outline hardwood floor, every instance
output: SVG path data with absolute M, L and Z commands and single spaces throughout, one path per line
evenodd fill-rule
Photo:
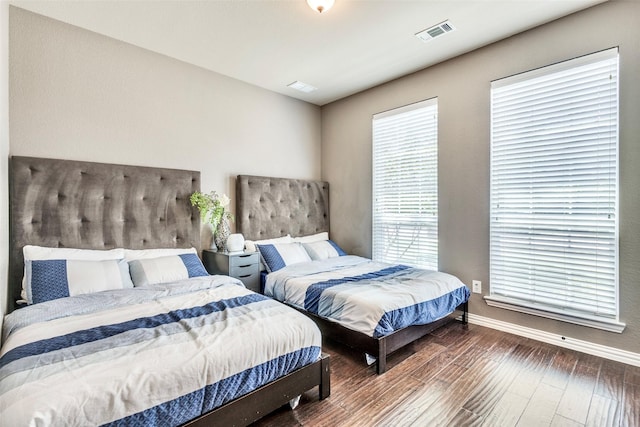
M 363 356 L 335 343 L 326 342 L 324 350 L 331 355 L 331 397 L 319 402 L 315 391 L 306 393 L 295 411 L 284 407 L 255 423 L 254 427 L 278 426 L 594 426 L 640 426 L 640 368 L 573 351 L 479 326 L 453 323 L 439 329 L 392 355 L 388 361 L 389 370 L 381 376 L 375 375 L 374 368 L 365 365 Z

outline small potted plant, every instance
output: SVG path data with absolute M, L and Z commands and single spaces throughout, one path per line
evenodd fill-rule
M 225 250 L 226 241 L 230 234 L 230 222 L 234 217 L 228 209 L 230 201 L 229 197 L 225 195 L 220 196 L 214 191 L 207 193 L 197 191 L 191 194 L 190 199 L 192 206 L 197 207 L 201 215 L 201 220 L 211 225 L 214 238 L 214 243 L 216 248 L 221 251 Z

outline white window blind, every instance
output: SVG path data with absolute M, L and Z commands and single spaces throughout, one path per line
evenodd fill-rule
M 373 124 L 373 260 L 395 263 L 399 263 L 436 270 L 438 266 L 438 256 L 437 117 L 437 99 L 432 99 L 374 115 Z
M 618 250 L 617 217 L 618 148 L 618 52 L 616 48 L 492 82 L 491 89 L 491 149 L 490 292 L 487 303 L 568 321 L 613 330 L 618 328 L 600 324 L 618 324 Z

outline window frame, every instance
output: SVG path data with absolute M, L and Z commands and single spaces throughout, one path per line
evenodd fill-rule
M 372 259 L 383 262 L 400 263 L 422 268 L 437 270 L 438 266 L 438 98 L 435 97 L 375 114 L 372 118 Z M 424 123 L 416 121 L 416 126 L 424 126 L 426 151 L 411 157 L 415 163 L 419 156 L 426 156 L 424 169 L 428 174 L 418 181 L 412 177 L 399 178 L 400 173 L 395 174 L 396 179 L 405 179 L 398 182 L 415 184 L 414 193 L 425 198 L 421 202 L 415 203 L 420 198 L 396 196 L 397 202 L 395 214 L 388 211 L 384 220 L 380 206 L 391 206 L 394 202 L 377 202 L 382 196 L 381 184 L 385 178 L 380 170 L 379 144 L 383 144 L 382 139 L 377 137 L 377 127 L 394 118 L 398 120 L 412 113 L 417 115 L 424 114 L 419 120 L 425 119 Z M 385 245 L 383 226 L 390 228 L 395 226 L 395 237 L 404 242 L 411 239 L 408 247 Z M 416 229 L 421 230 L 416 241 L 405 236 L 411 229 L 415 236 Z M 415 209 L 413 213 L 398 213 L 398 211 Z M 413 151 L 415 147 L 404 146 L 404 150 Z M 408 141 L 400 139 L 393 142 L 402 144 Z M 407 157 L 404 157 L 395 164 L 407 161 Z M 403 192 L 407 192 L 407 186 L 402 186 Z
M 621 333 L 624 329 L 626 324 L 620 322 L 619 283 L 619 193 L 620 189 L 619 180 L 619 91 L 620 82 L 619 69 L 619 53 L 616 47 L 519 74 L 491 82 L 491 170 L 490 177 L 491 181 L 490 190 L 491 195 L 490 212 L 490 275 L 491 279 L 490 294 L 484 297 L 488 305 L 591 327 Z M 494 249 L 497 208 L 494 192 L 494 182 L 495 154 L 494 150 L 495 134 L 494 122 L 496 118 L 494 108 L 494 95 L 497 90 L 510 87 L 515 88 L 522 84 L 563 72 L 570 72 L 587 65 L 609 60 L 615 60 L 615 136 L 609 140 L 615 139 L 615 168 L 613 182 L 615 193 L 614 200 L 614 257 L 613 266 L 614 270 L 613 289 L 609 288 L 609 292 L 614 291 L 615 295 L 615 315 L 610 314 L 600 315 L 560 308 L 556 305 L 546 305 L 534 300 L 521 299 L 502 295 L 498 292 L 505 292 L 502 287 L 497 293 L 498 284 L 494 274 Z M 506 287 L 516 287 L 514 284 Z

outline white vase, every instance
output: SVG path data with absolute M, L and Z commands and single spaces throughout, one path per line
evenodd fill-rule
M 240 252 L 244 250 L 244 239 L 243 235 L 239 233 L 230 234 L 227 240 L 226 245 L 227 251 L 232 252 Z

